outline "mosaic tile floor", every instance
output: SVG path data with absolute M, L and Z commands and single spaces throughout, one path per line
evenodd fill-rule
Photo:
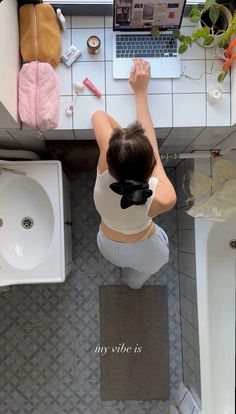
M 99 357 L 93 351 L 99 343 L 99 319 L 98 286 L 102 284 L 122 284 L 119 269 L 105 260 L 98 251 L 96 244 L 96 237 L 99 221 L 92 199 L 92 190 L 95 178 L 95 172 L 79 173 L 72 177 L 72 194 L 73 250 L 74 268 L 64 284 L 30 285 L 13 286 L 9 291 L 0 294 L 0 414 L 166 414 L 169 401 L 121 401 L 101 402 L 99 383 L 100 374 Z M 178 279 L 177 274 L 177 251 L 176 210 L 161 215 L 157 222 L 167 231 L 170 242 L 170 262 L 148 280 L 145 284 L 167 284 L 169 295 L 170 377 L 171 401 L 173 398 L 175 389 L 182 378 Z M 167 170 L 173 182 L 175 170 L 171 168 Z

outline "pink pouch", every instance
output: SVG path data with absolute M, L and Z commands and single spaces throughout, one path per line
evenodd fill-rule
M 59 114 L 59 83 L 55 72 L 50 64 L 36 61 L 24 64 L 21 69 L 19 75 L 19 104 L 18 108 L 20 119 L 27 127 L 35 129 L 43 130 L 56 128 L 58 124 Z

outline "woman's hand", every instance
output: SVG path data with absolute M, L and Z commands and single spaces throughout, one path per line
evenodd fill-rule
M 129 81 L 129 83 L 135 93 L 136 94 L 137 94 L 141 93 L 146 94 L 151 74 L 150 69 L 150 64 L 146 61 L 142 59 L 134 59 L 134 65 L 133 69 L 130 74 Z

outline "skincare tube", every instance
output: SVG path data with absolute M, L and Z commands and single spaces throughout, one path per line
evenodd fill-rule
M 83 84 L 87 86 L 87 88 L 91 90 L 97 97 L 101 97 L 102 95 L 89 79 L 87 76 L 83 81 Z

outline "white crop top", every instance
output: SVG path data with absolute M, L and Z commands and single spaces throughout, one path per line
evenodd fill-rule
M 122 196 L 117 194 L 108 187 L 117 180 L 111 176 L 108 171 L 108 170 L 100 174 L 97 172 L 96 181 L 94 189 L 94 200 L 95 206 L 103 221 L 109 228 L 124 234 L 134 234 L 144 230 L 152 223 L 152 218 L 148 216 L 148 212 L 154 197 L 156 186 L 158 182 L 158 178 L 154 177 L 150 177 L 149 182 L 149 187 L 153 192 L 152 196 L 148 198 L 145 204 L 141 205 L 133 205 L 124 210 L 120 206 L 120 201 Z

